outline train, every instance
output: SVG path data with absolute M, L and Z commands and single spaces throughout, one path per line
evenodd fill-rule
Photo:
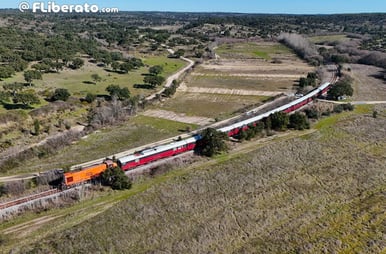
M 119 158 L 115 162 L 111 160 L 106 160 L 101 164 L 94 165 L 80 170 L 64 173 L 63 184 L 66 188 L 90 181 L 100 176 L 102 172 L 111 167 L 115 167 L 119 166 L 122 170 L 126 171 L 131 170 L 139 166 L 147 164 L 157 160 L 166 158 L 190 151 L 192 151 L 196 148 L 197 142 L 202 138 L 198 133 L 189 138 L 154 147 L 148 148 L 144 150 L 135 152 L 132 154 Z M 311 102 L 315 98 L 323 94 L 325 94 L 334 82 L 335 78 L 333 78 L 331 82 L 326 82 L 303 96 L 291 102 L 262 114 L 257 115 L 247 119 L 216 129 L 219 131 L 225 133 L 230 137 L 237 135 L 242 130 L 246 130 L 248 125 L 255 124 L 259 121 L 277 112 L 283 112 L 290 113 Z
M 63 174 L 63 177 L 62 188 L 70 188 L 77 185 L 97 179 L 103 172 L 109 168 L 118 167 L 117 163 L 112 160 L 104 160 L 103 163 L 95 165 L 82 169 L 74 171 L 67 172 Z

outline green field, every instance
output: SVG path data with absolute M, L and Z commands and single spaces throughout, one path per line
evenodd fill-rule
M 236 43 L 234 44 L 222 44 L 216 49 L 216 53 L 221 57 L 228 58 L 258 58 L 267 60 L 271 60 L 275 56 L 279 55 L 293 53 L 290 49 L 283 45 L 279 44 L 274 44 L 262 43 L 258 44 L 254 43 Z
M 42 91 L 47 89 L 64 88 L 68 89 L 71 94 L 77 96 L 84 96 L 88 93 L 92 93 L 100 95 L 107 94 L 105 90 L 108 85 L 112 84 L 119 85 L 122 87 L 128 87 L 130 91 L 133 95 L 147 95 L 155 92 L 153 90 L 134 88 L 133 84 L 143 84 L 143 74 L 148 73 L 148 67 L 143 67 L 137 70 L 131 71 L 127 74 L 121 74 L 107 71 L 105 68 L 96 66 L 96 64 L 87 63 L 78 70 L 72 70 L 66 69 L 58 73 L 51 73 L 43 74 L 43 80 L 33 80 L 36 89 Z M 161 56 L 149 56 L 143 59 L 143 61 L 147 66 L 159 65 L 163 66 L 164 71 L 161 75 L 166 78 L 187 64 L 182 60 L 169 58 L 165 55 Z M 17 73 L 14 77 L 7 79 L 0 83 L 0 84 L 16 82 L 25 82 L 22 73 Z M 92 84 L 93 81 L 91 77 L 92 74 L 97 74 L 102 77 L 102 81 L 96 84 Z
M 195 76 L 189 76 L 186 81 L 186 85 L 192 87 L 217 88 L 237 89 L 246 90 L 272 91 L 287 91 L 292 89 L 293 85 L 297 84 L 297 81 L 293 80 L 291 81 L 281 78 L 260 78 L 236 76 L 230 76 L 225 74 L 220 76 L 216 75 L 206 74 L 205 75 Z
M 385 247 L 384 230 L 386 215 L 384 211 L 386 184 L 384 171 L 386 147 L 384 131 L 385 117 L 373 118 L 369 115 L 361 113 L 364 109 L 360 108 L 356 111 L 334 116 L 333 120 L 326 119 L 316 132 L 308 134 L 308 138 L 275 139 L 262 145 L 257 141 L 243 143 L 234 151 L 211 160 L 205 160 L 135 184 L 132 190 L 120 192 L 108 192 L 71 207 L 42 212 L 38 215 L 25 215 L 11 222 L 1 223 L 0 229 L 3 248 L 7 253 L 11 249 L 16 253 L 34 252 L 45 253 L 83 253 L 87 252 L 140 253 L 149 253 L 161 250 L 170 253 L 382 253 Z M 334 132 L 347 134 L 346 139 L 340 139 Z M 6 234 L 6 229 L 14 227 L 13 233 Z M 42 222 L 34 221 L 37 217 L 42 217 Z
M 205 117 L 221 119 L 225 119 L 233 115 L 236 111 L 251 105 L 256 105 L 269 98 L 265 96 L 245 96 L 233 95 L 211 94 L 206 94 L 202 93 L 198 94 L 194 93 L 190 93 L 178 92 L 172 100 L 169 100 L 156 108 L 160 109 L 177 112 L 178 113 L 184 113 L 189 116 L 201 116 Z
M 32 172 L 41 171 L 69 166 L 100 158 L 129 149 L 178 135 L 189 126 L 192 130 L 197 128 L 197 125 L 183 123 L 162 119 L 143 116 L 135 116 L 126 123 L 116 126 L 108 127 L 87 136 L 75 143 L 59 151 L 48 158 L 34 158 L 24 162 L 18 167 L 13 168 L 9 173 L 16 174 L 23 172 Z

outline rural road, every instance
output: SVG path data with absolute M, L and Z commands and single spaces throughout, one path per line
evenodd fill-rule
M 157 94 L 161 94 L 167 87 L 171 86 L 172 82 L 177 79 L 194 65 L 194 61 L 184 57 L 180 58 L 189 64 L 177 72 L 167 78 L 163 89 L 156 93 L 147 97 L 146 100 L 151 100 L 155 98 Z M 117 158 L 125 156 L 130 154 L 136 151 L 142 150 L 146 148 L 168 143 L 175 141 L 177 137 L 173 137 L 167 139 L 156 142 L 132 149 L 123 152 L 108 156 L 108 158 L 112 158 L 114 156 Z M 40 172 L 36 172 L 34 173 L 26 174 L 10 176 L 0 177 L 0 182 L 8 182 L 25 179 L 30 179 L 36 177 Z M 72 166 L 71 169 L 72 170 L 82 167 L 82 168 L 93 165 L 101 163 L 106 157 L 90 161 L 85 163 Z M 180 134 L 181 138 L 188 137 L 190 135 L 184 134 Z M 166 50 L 171 54 L 175 53 L 171 48 Z
M 179 58 L 185 61 L 189 64 L 177 72 L 167 78 L 163 89 L 158 92 L 146 97 L 146 100 L 151 100 L 155 98 L 158 94 L 162 94 L 162 92 L 166 89 L 164 88 L 170 87 L 173 81 L 173 80 L 177 80 L 180 76 L 188 70 L 194 65 L 194 61 L 190 59 L 183 57 L 181 57 Z M 167 51 L 171 54 L 173 54 L 175 52 L 171 49 L 167 49 Z

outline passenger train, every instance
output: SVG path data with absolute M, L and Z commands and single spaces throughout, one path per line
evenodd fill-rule
M 189 151 L 191 151 L 195 149 L 197 141 L 201 139 L 200 135 L 196 134 L 190 138 L 154 147 L 119 158 L 116 163 L 110 160 L 105 161 L 101 164 L 95 165 L 81 170 L 64 173 L 63 185 L 66 187 L 71 187 L 81 183 L 89 181 L 97 177 L 108 168 L 119 166 L 122 170 L 126 171 L 145 164 L 158 160 L 169 157 Z M 226 133 L 230 137 L 238 134 L 242 130 L 248 129 L 248 125 L 256 123 L 262 119 L 276 112 L 284 112 L 289 113 L 294 111 L 311 102 L 315 98 L 326 93 L 336 78 L 333 78 L 332 83 L 327 82 L 298 99 L 262 114 L 237 122 L 225 127 L 219 128 L 218 131 Z

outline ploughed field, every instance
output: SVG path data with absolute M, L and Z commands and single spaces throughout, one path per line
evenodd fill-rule
M 195 67 L 185 79 L 178 89 L 173 99 L 163 102 L 155 107 L 155 108 L 192 116 L 205 117 L 213 119 L 223 119 L 237 114 L 248 109 L 254 105 L 256 106 L 262 103 L 267 99 L 282 93 L 290 94 L 294 92 L 296 84 L 300 77 L 304 76 L 315 69 L 301 60 L 288 48 L 278 43 L 268 42 L 255 42 L 253 43 L 244 43 L 222 44 L 215 50 L 216 54 L 216 59 L 205 62 Z
M 154 184 L 143 183 L 146 191 L 138 193 L 138 184 L 135 195 L 130 197 L 102 213 L 79 224 L 58 232 L 52 229 L 53 234 L 43 240 L 36 238 L 36 243 L 28 245 L 19 244 L 14 252 L 65 253 L 103 252 L 124 253 L 274 253 L 379 253 L 385 250 L 386 206 L 386 177 L 385 173 L 386 157 L 386 107 L 376 106 L 380 113 L 378 117 L 373 119 L 371 106 L 358 106 L 354 112 L 348 112 L 323 119 L 315 126 L 318 130 L 305 136 L 287 140 L 281 139 L 259 148 L 257 141 L 252 141 L 256 148 L 251 152 L 218 156 L 214 161 L 173 171 L 164 176 Z M 237 150 L 242 151 L 244 146 L 251 147 L 251 143 L 242 143 Z
M 293 87 L 299 79 L 315 69 L 301 60 L 288 48 L 278 43 L 270 42 L 259 42 L 257 43 L 245 43 L 223 44 L 219 46 L 217 50 L 217 59 L 200 65 L 192 74 L 186 83 L 188 87 L 209 87 L 235 89 L 258 90 L 262 91 L 285 92 L 293 91 Z
M 386 81 L 384 80 L 384 76 L 386 73 L 384 69 L 368 65 L 355 64 L 351 64 L 344 67 L 350 68 L 350 72 L 346 71 L 346 74 L 350 75 L 354 80 L 353 86 L 354 90 L 354 94 L 352 99 L 356 101 L 386 101 Z

